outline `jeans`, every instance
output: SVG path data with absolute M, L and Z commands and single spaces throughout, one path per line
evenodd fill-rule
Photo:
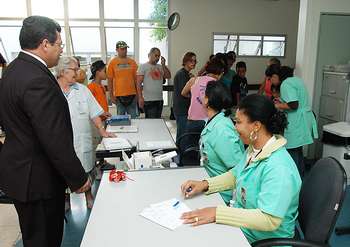
M 185 146 L 183 146 L 185 149 L 189 147 L 197 146 L 199 145 L 199 141 L 200 135 L 205 126 L 205 121 L 203 120 L 187 120 L 186 130 L 185 133 L 196 132 L 198 132 L 198 136 L 190 136 L 183 138 L 185 139 L 180 142 Z
M 131 115 L 131 118 L 136 118 L 138 115 L 137 101 L 137 97 L 135 96 L 131 104 L 125 107 L 124 105 L 119 102 L 117 102 L 117 114 L 119 115 L 123 115 L 127 114 Z
M 178 138 L 183 135 L 186 132 L 187 118 L 189 116 L 185 115 L 177 115 L 175 114 L 176 123 L 177 125 L 176 142 L 178 145 Z
M 287 150 L 293 159 L 296 164 L 301 178 L 303 178 L 305 170 L 304 158 L 303 153 L 303 146 L 295 148 L 289 149 L 287 149 Z
M 162 111 L 163 107 L 163 100 L 159 100 L 161 101 L 145 101 L 144 104 L 145 117 L 148 118 L 161 118 Z

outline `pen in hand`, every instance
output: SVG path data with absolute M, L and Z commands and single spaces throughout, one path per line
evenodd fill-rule
M 180 201 L 176 201 L 173 205 L 174 209 L 178 204 L 179 206 Z

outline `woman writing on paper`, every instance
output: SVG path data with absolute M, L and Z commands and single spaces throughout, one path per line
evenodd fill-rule
M 250 243 L 259 240 L 269 238 L 290 238 L 294 237 L 295 224 L 298 213 L 298 204 L 301 181 L 296 165 L 284 146 L 287 140 L 281 136 L 287 125 L 285 114 L 276 110 L 272 101 L 262 95 L 249 95 L 240 102 L 236 115 L 236 128 L 243 142 L 249 145 L 240 163 L 229 171 L 219 176 L 200 181 L 187 181 L 180 187 L 186 199 L 204 192 L 208 194 L 233 188 L 236 191 L 232 207 L 221 206 L 199 209 L 183 214 L 184 223 L 191 224 L 195 226 L 215 222 L 219 224 L 225 224 L 241 228 L 246 237 Z

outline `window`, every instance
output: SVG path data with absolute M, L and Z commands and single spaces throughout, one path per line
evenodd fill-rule
M 0 36 L 2 53 L 7 53 L 9 62 L 15 58 L 15 54 L 19 53 L 18 33 L 22 24 L 22 20 L 28 15 L 40 15 L 47 16 L 56 20 L 61 25 L 62 29 L 61 35 L 65 48 L 64 53 L 68 55 L 74 55 L 87 56 L 86 61 L 91 62 L 90 56 L 98 56 L 107 62 L 109 58 L 115 55 L 115 45 L 118 40 L 124 40 L 129 44 L 128 55 L 132 57 L 138 62 L 145 62 L 147 59 L 148 48 L 159 46 L 164 56 L 167 57 L 168 49 L 166 21 L 168 12 L 168 0 L 76 0 L 72 1 L 60 0 L 13 0 L 5 2 L 0 9 Z M 12 25 L 8 25 L 3 22 L 15 22 L 16 20 L 20 24 Z M 30 4 L 30 8 L 27 8 L 27 4 Z M 64 27 L 68 22 L 69 26 Z M 104 13 L 104 17 L 99 15 Z M 100 12 L 100 7 L 103 8 Z
M 26 1 L 27 0 L 13 0 L 9 1 L 1 1 L 0 14 L 1 17 L 25 17 L 27 16 Z
M 63 19 L 64 17 L 64 12 L 63 3 L 62 1 L 52 0 L 31 0 L 32 8 L 32 14 L 35 15 L 49 16 L 50 18 L 54 18 Z
M 69 18 L 90 18 L 88 19 L 95 18 L 99 18 L 99 0 L 69 0 L 71 1 L 66 1 L 68 2 Z
M 18 39 L 19 39 L 19 35 L 22 23 L 21 21 L 0 21 L 0 45 L 1 53 L 8 63 L 12 61 L 18 54 L 21 49 L 20 46 Z
M 140 63 L 144 63 L 148 61 L 148 53 L 152 47 L 156 47 L 160 49 L 162 55 L 166 60 L 168 56 L 167 34 L 166 29 L 160 28 L 156 28 L 148 27 L 150 28 L 142 27 L 141 26 L 139 33 L 140 37 L 139 54 L 139 59 Z
M 166 0 L 139 0 L 139 19 L 156 20 L 160 21 L 164 24 L 167 18 L 168 1 Z
M 134 19 L 134 0 L 104 0 L 104 11 L 105 19 Z
M 128 56 L 133 57 L 138 63 L 147 61 L 149 49 L 153 47 L 158 47 L 161 51 L 162 55 L 167 59 L 168 55 L 168 44 L 166 23 L 168 12 L 168 0 L 13 0 L 4 2 L 0 9 L 0 51 L 9 63 L 17 56 L 20 49 L 18 40 L 22 21 L 27 15 L 42 15 L 54 19 L 61 25 L 62 29 L 61 35 L 62 41 L 65 45 L 64 54 L 69 56 L 73 55 L 81 57 L 81 65 L 86 68 L 97 59 L 101 59 L 107 62 L 116 54 L 115 46 L 117 41 L 121 40 L 125 41 L 129 45 Z M 163 100 L 167 103 L 167 97 Z
M 214 33 L 213 40 L 213 50 L 214 54 L 220 52 L 225 53 L 229 51 L 235 51 L 238 56 L 267 56 L 284 57 L 285 53 L 286 35 L 250 35 L 230 34 Z
M 285 49 L 286 37 L 284 36 L 264 36 L 263 49 L 263 56 L 284 56 L 285 54 Z
M 225 35 L 215 35 L 214 33 L 214 51 L 213 53 L 215 54 L 219 52 L 223 52 L 225 53 L 229 51 L 233 51 L 237 52 L 237 35 L 229 35 L 231 34 Z
M 105 28 L 106 38 L 107 52 L 108 60 L 116 54 L 116 43 L 120 40 L 121 40 L 125 41 L 128 45 L 129 46 L 128 51 L 128 56 L 133 57 L 135 56 L 134 41 L 134 28 L 122 27 L 107 27 Z
M 85 63 L 90 64 L 96 60 L 101 59 L 101 45 L 99 29 L 98 27 L 71 27 L 72 45 L 72 50 L 76 56 L 82 57 L 82 63 L 85 64 Z

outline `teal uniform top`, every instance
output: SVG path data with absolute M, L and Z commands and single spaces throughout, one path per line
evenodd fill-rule
M 251 162 L 247 167 L 247 154 L 253 149 L 249 146 L 245 156 L 237 166 L 231 170 L 233 175 L 236 179 L 236 194 L 234 207 L 248 209 L 259 209 L 265 213 L 282 219 L 281 225 L 274 231 L 258 231 L 245 228 L 241 228 L 250 243 L 258 240 L 270 238 L 290 238 L 294 237 L 295 224 L 298 214 L 299 193 L 301 186 L 301 181 L 298 170 L 293 160 L 287 151 L 284 146 L 287 140 L 280 136 L 275 136 L 276 140 L 269 145 L 265 145 L 257 157 L 253 157 Z
M 219 113 L 209 121 L 201 133 L 200 145 L 201 163 L 205 168 L 209 176 L 212 177 L 223 174 L 236 166 L 243 157 L 244 151 L 244 146 L 239 137 L 232 120 L 228 117 L 225 117 L 224 113 Z M 220 193 L 226 204 L 232 199 L 232 190 L 227 190 Z
M 230 68 L 226 74 L 222 76 L 221 80 L 223 83 L 225 85 L 230 89 L 232 82 L 233 78 L 236 74 L 237 73 L 233 70 L 231 69 Z
M 286 110 L 287 115 L 288 125 L 285 131 L 284 135 L 287 140 L 286 148 L 288 149 L 300 147 L 306 145 L 313 143 L 313 139 L 318 137 L 316 120 L 310 106 L 308 93 L 303 82 L 300 78 L 296 77 L 290 77 L 282 82 L 280 92 L 281 96 L 281 100 L 285 103 L 293 102 L 294 101 L 298 101 L 298 108 L 295 110 Z

